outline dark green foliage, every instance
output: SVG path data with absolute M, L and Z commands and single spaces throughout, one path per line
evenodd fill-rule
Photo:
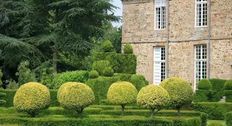
M 90 86 L 94 92 L 95 96 L 95 102 L 99 104 L 100 103 L 104 102 L 104 101 L 107 97 L 106 98 L 107 92 L 111 84 L 120 80 L 116 77 L 99 77 L 95 79 L 90 79 L 85 83 Z
M 226 80 L 218 79 L 209 79 L 210 83 L 211 81 L 212 87 L 212 94 L 210 100 L 210 101 L 215 102 L 219 101 L 222 97 L 224 94 L 223 90 L 225 82 L 226 82 Z
M 122 73 L 116 73 L 115 72 L 114 77 L 118 77 L 121 81 L 130 81 L 132 74 Z
M 50 88 L 54 89 L 58 89 L 63 83 L 68 82 L 86 82 L 89 78 L 88 71 L 68 71 L 70 72 L 65 72 L 57 74 L 54 78 Z
M 196 92 L 194 96 L 194 101 L 197 102 L 206 102 L 211 100 L 209 99 L 211 94 L 211 91 L 209 90 L 202 90 L 198 89 L 200 90 L 196 90 Z
M 27 61 L 23 61 L 23 63 L 22 61 L 18 67 L 18 72 L 16 74 L 18 77 L 18 84 L 20 85 L 30 82 L 35 82 L 36 80 L 35 73 L 30 70 L 29 66 L 29 62 Z
M 107 40 L 103 42 L 102 41 L 101 48 L 103 52 L 114 52 L 115 51 L 111 41 Z
M 50 106 L 59 106 L 59 103 L 57 99 L 57 90 L 51 90 L 50 88 L 50 95 L 51 97 Z
M 203 112 L 208 114 L 208 118 L 212 120 L 223 120 L 226 113 L 230 111 L 232 111 L 232 103 L 226 103 L 210 102 L 200 102 L 198 103 L 194 103 L 193 106 L 194 110 Z
M 3 74 L 1 68 L 0 70 L 0 87 L 1 89 L 3 82 L 2 84 L 2 80 Z
M 232 102 L 232 90 L 224 90 L 224 94 L 226 97 L 226 102 Z
M 111 65 L 109 61 L 105 60 L 98 60 L 100 61 L 95 61 L 92 66 L 92 69 L 97 71 L 100 75 L 104 75 L 104 72 L 105 68 L 111 68 Z
M 108 52 L 109 53 L 98 52 L 93 53 L 93 57 L 92 55 L 94 61 L 104 60 L 108 60 L 112 66 L 113 69 L 115 73 L 127 73 L 132 74 L 136 73 L 136 69 L 137 61 L 136 56 L 132 54 L 124 54 Z
M 94 78 L 98 78 L 99 77 L 99 73 L 95 70 L 91 70 L 89 73 L 89 78 L 94 79 Z
M 0 105 L 0 106 L 7 107 L 12 107 L 13 105 L 13 99 L 16 92 L 16 90 L 11 90 L 7 89 L 7 90 L 0 89 L 0 92 L 2 92 L 6 94 L 6 97 L 5 95 L 4 100 L 7 102 L 3 105 Z
M 149 84 L 149 82 L 143 77 L 145 76 L 133 74 L 130 79 L 130 81 L 134 86 L 135 84 L 135 87 L 139 90 L 143 87 Z
M 133 49 L 131 45 L 129 44 L 127 44 L 125 45 L 123 50 L 124 54 L 133 54 Z
M 205 90 L 211 90 L 212 86 L 209 80 L 205 79 L 201 79 L 203 80 L 200 80 L 198 85 L 198 89 Z
M 229 113 L 226 113 L 225 119 L 226 123 L 227 126 L 232 126 L 232 112 L 227 112 Z
M 6 97 L 6 93 L 0 91 L 0 106 L 3 106 L 6 102 L 7 101 L 3 99 Z
M 232 80 L 228 80 L 225 82 L 224 89 L 225 90 L 232 90 Z
M 104 67 L 103 74 L 105 76 L 110 77 L 114 75 L 114 70 L 110 67 L 106 67 L 105 69 Z

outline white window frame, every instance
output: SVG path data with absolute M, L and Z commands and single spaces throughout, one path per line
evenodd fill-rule
M 208 55 L 207 54 L 207 46 L 206 44 L 202 44 L 200 45 L 195 45 L 195 61 L 194 66 L 195 70 L 194 75 L 195 81 L 194 90 L 197 90 L 198 85 L 196 84 L 202 79 L 206 79 L 207 77 L 207 61 L 208 63 L 207 59 Z
M 153 83 L 159 85 L 161 81 L 162 82 L 166 77 L 166 51 L 165 47 L 155 47 L 154 50 L 154 58 L 153 65 L 154 63 L 153 70 Z M 157 78 L 158 77 L 160 78 Z
M 155 27 L 155 30 L 162 30 L 166 29 L 167 23 L 167 5 L 166 0 L 154 0 L 155 7 L 154 11 L 155 9 L 155 25 L 156 23 Z M 157 8 L 158 10 L 159 8 L 160 13 L 158 14 Z
M 195 27 L 207 27 L 208 25 L 208 0 L 195 0 Z M 206 10 L 205 8 L 206 14 L 205 12 L 206 18 L 202 18 L 204 17 L 204 9 L 203 7 L 206 3 Z M 200 14 L 199 16 L 198 8 L 199 10 L 198 6 L 199 4 L 201 7 Z M 199 22 L 199 20 L 200 16 L 201 18 Z M 205 23 L 207 24 L 204 24 Z

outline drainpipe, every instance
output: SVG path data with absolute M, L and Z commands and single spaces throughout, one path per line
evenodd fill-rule
M 167 19 L 166 23 L 167 27 L 167 34 L 166 49 L 166 78 L 170 77 L 169 76 L 169 41 L 170 37 L 169 39 L 170 25 L 169 19 L 170 17 L 170 7 L 169 9 L 170 5 L 169 2 L 171 1 L 169 0 L 166 1 L 167 7 Z
M 208 50 L 208 60 L 207 64 L 208 68 L 207 66 L 208 70 L 208 76 L 207 74 L 209 80 L 211 78 L 210 74 L 211 70 L 211 64 L 210 66 L 211 62 L 211 0 L 209 0 L 208 5 L 209 5 L 208 8 L 208 41 L 207 45 L 208 49 L 207 52 Z

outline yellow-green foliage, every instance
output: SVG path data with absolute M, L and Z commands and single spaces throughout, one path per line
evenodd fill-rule
M 166 79 L 162 83 L 161 81 L 161 86 L 168 91 L 169 94 L 171 99 L 170 100 L 171 105 L 176 108 L 179 109 L 184 105 L 187 105 L 191 103 L 193 99 L 193 91 L 190 85 L 191 84 L 186 81 L 180 78 L 174 77 Z
M 85 84 L 81 83 L 73 82 L 67 82 L 69 83 L 65 83 L 59 88 L 57 96 L 58 100 L 58 101 L 63 108 L 76 111 L 76 112 L 81 113 L 85 107 L 89 106 L 90 105 L 94 102 L 95 98 L 94 94 L 91 88 Z
M 107 95 L 107 99 L 110 103 L 120 105 L 124 105 L 132 103 L 135 103 L 136 101 L 137 94 L 138 92 L 134 85 L 128 82 L 124 81 L 120 82 L 117 82 L 112 84 L 109 89 Z
M 17 91 L 14 97 L 14 99 L 13 103 L 16 110 L 20 112 L 26 112 L 32 116 L 35 116 L 39 111 L 48 107 L 49 107 L 50 101 L 50 94 L 49 89 L 45 86 L 39 83 L 35 82 L 30 82 L 21 86 Z
M 155 85 L 149 85 L 147 86 L 142 88 L 139 92 L 137 98 L 137 104 L 145 108 L 148 108 L 154 110 L 154 109 L 156 110 L 160 110 L 166 106 L 168 105 L 170 98 L 169 94 L 163 87 Z

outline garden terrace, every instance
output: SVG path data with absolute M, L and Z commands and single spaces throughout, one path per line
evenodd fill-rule
M 77 115 L 71 112 L 59 107 L 51 107 L 47 110 L 43 110 L 37 117 L 33 118 L 30 117 L 26 114 L 16 112 L 14 108 L 0 108 L 0 120 L 1 124 L 23 125 L 44 126 L 52 125 L 53 126 L 64 126 L 62 125 L 71 126 L 81 126 L 85 125 L 92 126 L 112 126 L 110 125 L 119 126 L 151 126 L 155 124 L 158 126 L 206 126 L 207 116 L 203 113 L 191 111 L 182 111 L 180 116 L 176 115 L 176 111 L 172 110 L 165 110 L 161 111 L 151 118 L 150 115 L 150 111 L 145 109 L 141 109 L 135 106 L 128 106 L 125 111 L 124 116 L 120 116 L 121 110 L 119 106 L 107 105 L 92 105 L 84 110 L 83 115 Z

